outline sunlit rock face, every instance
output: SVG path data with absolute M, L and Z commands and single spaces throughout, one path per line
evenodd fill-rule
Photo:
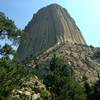
M 51 4 L 53 5 L 50 5 L 41 9 L 35 14 L 34 15 L 32 19 L 25 28 L 25 30 L 24 30 L 26 33 L 24 35 L 20 45 L 18 49 L 17 57 L 19 61 L 25 60 L 25 58 L 32 56 L 36 56 L 40 54 L 46 50 L 52 47 L 57 44 L 59 45 L 60 44 L 64 43 L 69 42 L 73 44 L 86 44 L 86 43 L 79 29 L 75 23 L 75 22 L 72 18 L 67 11 L 67 10 L 60 6 L 56 4 Z

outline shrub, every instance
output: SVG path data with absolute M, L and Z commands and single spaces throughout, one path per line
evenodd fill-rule
M 85 91 L 87 95 L 87 100 L 100 100 L 100 78 L 94 85 L 90 87 L 90 86 L 86 81 L 84 87 L 85 85 Z
M 7 100 L 5 99 L 4 98 L 9 96 L 12 90 L 13 89 L 18 86 L 20 86 L 21 82 L 22 83 L 21 79 L 27 76 L 29 73 L 25 66 L 21 64 L 14 64 L 11 60 L 3 59 L 5 58 L 1 59 L 0 60 L 0 100 Z
M 93 100 L 100 100 L 100 79 L 95 83 L 94 88 L 94 97 L 95 99 Z
M 62 59 L 55 56 L 54 56 L 50 64 L 50 68 L 51 72 L 49 75 L 48 74 L 44 81 L 44 82 L 47 86 L 49 90 L 50 89 L 51 92 L 54 100 L 86 100 L 86 98 L 83 88 L 79 85 L 77 81 L 74 80 L 71 70 L 69 65 L 66 65 Z
M 90 45 L 90 48 L 94 49 L 94 46 Z
M 100 51 L 97 51 L 94 55 L 94 57 L 100 59 Z

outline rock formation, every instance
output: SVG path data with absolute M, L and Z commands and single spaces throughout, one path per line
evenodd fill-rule
M 43 80 L 44 76 L 46 76 L 49 72 L 49 67 L 47 66 L 50 66 L 50 62 L 52 58 L 54 55 L 54 54 L 63 59 L 65 63 L 71 66 L 72 72 L 73 72 L 76 79 L 77 80 L 82 84 L 87 81 L 89 84 L 93 84 L 99 79 L 100 75 L 100 48 L 94 48 L 91 46 L 82 45 L 78 44 L 71 44 L 67 43 L 63 45 L 61 45 L 58 47 L 53 48 L 43 53 L 34 60 L 35 59 L 31 59 L 28 61 L 30 61 L 28 65 L 37 69 L 37 74 L 39 78 L 40 76 Z M 37 66 L 38 64 L 38 68 Z
M 75 22 L 72 18 L 67 11 L 67 10 L 60 6 L 56 4 L 51 4 L 53 5 L 50 5 L 41 9 L 35 14 L 34 15 L 32 19 L 25 28 L 25 33 L 22 40 L 20 45 L 18 49 L 17 58 L 19 59 L 16 59 L 21 61 L 26 59 L 25 58 L 32 56 L 36 56 L 40 54 L 46 50 L 52 47 L 57 44 L 57 45 L 68 42 L 72 43 L 81 44 L 86 44 L 84 39 L 79 29 L 75 23 Z
M 46 98 L 50 98 L 51 94 L 50 93 L 46 88 L 46 87 L 41 80 L 39 80 L 37 76 L 33 75 L 35 76 L 33 76 L 29 78 L 28 79 L 27 81 L 23 82 L 23 85 L 22 83 L 20 88 L 13 89 L 12 93 L 11 94 L 11 100 L 44 100 L 45 96 Z M 44 94 L 46 95 L 43 95 Z
M 76 80 L 83 85 L 86 81 L 87 82 L 91 85 L 93 85 L 100 77 L 100 48 L 95 48 L 92 46 L 87 46 L 85 41 L 79 29 L 75 23 L 75 22 L 70 16 L 66 10 L 60 6 L 56 4 L 55 4 L 48 6 L 38 11 L 38 13 L 34 15 L 32 19 L 29 23 L 25 28 L 25 34 L 23 34 L 22 40 L 17 53 L 16 60 L 19 62 L 24 61 L 24 62 L 27 66 L 29 69 L 34 71 L 34 74 L 39 78 L 33 77 L 29 78 L 29 80 L 24 82 L 23 83 L 21 88 L 15 89 L 13 90 L 12 94 L 12 98 L 17 100 L 21 100 L 24 98 L 27 100 L 38 100 L 36 99 L 45 100 L 43 99 L 43 95 L 45 92 L 48 98 L 52 95 L 50 93 L 39 79 L 40 79 L 44 80 L 47 75 L 51 73 L 50 70 L 50 63 L 54 54 L 63 59 L 66 65 L 69 65 Z

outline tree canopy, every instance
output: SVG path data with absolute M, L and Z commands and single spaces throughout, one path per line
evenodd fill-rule
M 4 57 L 9 58 L 10 53 L 11 54 L 14 55 L 15 53 L 15 52 L 12 47 L 12 45 L 16 46 L 14 45 L 18 46 L 19 44 L 20 39 L 22 32 L 23 34 L 22 30 L 18 29 L 15 24 L 13 20 L 12 20 L 7 17 L 6 16 L 3 12 L 0 12 L 0 37 L 1 41 L 2 41 L 7 38 L 6 42 L 7 43 L 3 43 L 3 46 L 0 47 L 0 55 L 2 55 Z M 9 44 L 7 41 L 10 40 L 12 44 Z M 2 45 L 1 43 L 0 45 Z
M 13 21 L 7 17 L 5 16 L 6 15 L 1 12 L 0 13 L 0 35 L 8 35 L 9 37 L 18 36 L 19 36 L 21 31 L 17 28 L 14 22 L 15 21 Z

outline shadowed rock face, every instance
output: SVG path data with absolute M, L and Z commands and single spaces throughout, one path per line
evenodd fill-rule
M 51 4 L 53 5 L 50 5 L 41 9 L 35 14 L 34 15 L 32 19 L 25 28 L 25 32 L 24 36 L 18 49 L 18 53 L 17 58 L 20 58 L 20 60 L 24 60 L 26 58 L 31 56 L 31 55 L 35 56 L 52 47 L 56 44 L 66 43 L 67 42 L 81 44 L 86 44 L 84 39 L 79 29 L 75 23 L 75 22 L 71 17 L 67 11 L 68 10 L 66 10 L 60 6 L 56 4 Z

